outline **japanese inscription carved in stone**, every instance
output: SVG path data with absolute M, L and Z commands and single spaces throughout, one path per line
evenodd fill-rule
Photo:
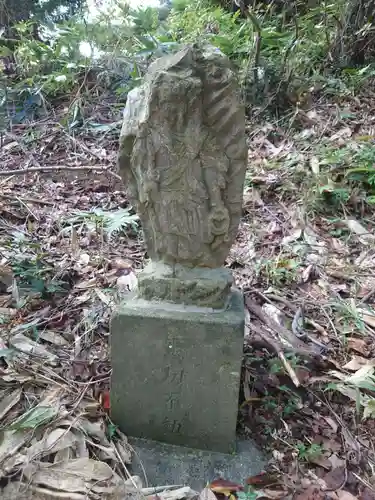
M 245 116 L 235 75 L 227 58 L 219 51 L 211 47 L 188 46 L 175 54 L 158 59 L 150 67 L 143 86 L 129 92 L 120 139 L 119 169 L 128 191 L 130 201 L 136 208 L 141 218 L 147 250 L 152 263 L 139 280 L 140 293 L 146 298 L 160 298 L 179 302 L 220 307 L 231 284 L 230 274 L 221 269 L 236 234 L 241 213 L 243 186 L 247 160 L 247 151 L 245 135 Z

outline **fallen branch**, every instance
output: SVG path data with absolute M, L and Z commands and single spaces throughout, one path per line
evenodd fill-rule
M 87 498 L 87 496 L 80 493 L 76 493 L 60 491 L 53 490 L 48 488 L 31 485 L 31 491 L 35 493 L 37 497 L 42 498 L 58 499 L 79 500 L 83 500 Z M 27 489 L 29 485 L 25 485 Z M 25 490 L 25 494 L 26 492 L 28 490 Z
M 288 343 L 291 348 L 297 351 L 297 349 L 300 354 L 304 354 L 310 356 L 321 356 L 315 350 L 309 349 L 307 345 L 300 341 L 286 328 L 284 326 L 277 323 L 271 318 L 266 314 L 263 311 L 260 306 L 256 304 L 248 298 L 246 298 L 245 303 L 250 312 L 254 314 L 283 340 Z
M 22 197 L 15 195 L 11 195 L 1 194 L 0 192 L 0 198 L 11 200 L 18 201 L 25 203 L 33 203 L 47 205 L 48 205 L 52 206 L 56 204 L 52 202 L 39 199 Z
M 97 171 L 109 174 L 119 180 L 122 180 L 120 176 L 114 172 L 113 172 L 106 166 L 79 166 L 75 167 L 52 165 L 54 166 L 37 167 L 33 167 L 25 169 L 10 170 L 0 171 L 0 176 L 25 175 L 29 173 L 41 172 L 76 171 Z
M 328 350 L 328 347 L 317 340 L 306 331 L 301 326 L 299 323 L 300 319 L 302 320 L 302 323 L 305 323 L 304 312 L 302 307 L 298 307 L 295 313 L 292 323 L 292 330 L 295 336 L 301 340 L 307 339 L 317 345 L 320 349 L 324 350 Z
M 273 294 L 264 294 L 260 291 L 256 289 L 251 289 L 250 292 L 253 292 L 272 305 L 274 305 L 272 301 L 280 302 L 285 305 L 295 313 L 297 310 L 297 306 L 292 303 L 284 297 Z M 328 337 L 328 333 L 320 324 L 309 318 L 305 316 L 304 318 L 305 322 L 309 324 L 315 328 L 322 336 Z M 288 315 L 292 318 L 295 316 L 291 314 L 282 309 L 278 308 L 282 312 Z
M 289 301 L 283 297 L 273 294 L 268 294 L 264 295 L 260 292 L 256 291 L 257 293 L 265 299 L 269 299 L 277 301 L 282 303 L 288 307 L 295 313 L 296 313 L 297 309 L 298 309 L 296 305 L 293 304 Z M 304 317 L 305 322 L 309 324 L 315 328 L 320 334 L 328 338 L 328 334 L 326 330 L 318 323 L 312 319 L 308 318 L 309 317 Z
M 277 354 L 285 369 L 289 375 L 292 381 L 296 387 L 300 387 L 300 383 L 296 373 L 285 357 L 285 356 L 280 343 L 275 339 L 274 339 L 269 335 L 265 333 L 262 329 L 252 322 L 250 326 L 250 331 L 256 332 L 273 351 Z
M 375 288 L 371 290 L 362 298 L 361 303 L 366 303 L 374 296 L 375 292 Z

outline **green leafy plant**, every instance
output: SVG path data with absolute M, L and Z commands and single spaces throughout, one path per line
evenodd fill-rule
M 268 282 L 276 286 L 279 286 L 292 283 L 298 281 L 298 271 L 300 264 L 296 260 L 281 256 L 276 257 L 276 258 L 264 260 L 258 263 L 256 271 L 258 276 L 264 276 Z
M 331 147 L 323 148 L 320 164 L 328 166 L 333 173 L 328 174 L 326 182 L 318 186 L 318 194 L 321 195 L 322 201 L 336 205 L 347 204 L 352 197 L 353 192 L 363 201 L 368 204 L 373 204 L 375 201 L 375 153 L 370 137 L 360 137 L 354 142 L 349 143 L 346 147 L 332 149 Z
M 286 418 L 293 414 L 297 409 L 301 407 L 301 401 L 299 396 L 289 388 L 283 384 L 279 388 L 280 393 L 275 395 L 276 394 L 267 394 L 262 400 L 262 407 L 268 412 L 282 418 Z
M 9 426 L 9 430 L 33 430 L 49 422 L 58 415 L 59 407 L 57 406 L 47 406 L 39 405 L 35 407 L 28 410 Z
M 204 41 L 209 42 L 220 49 L 231 58 L 239 63 L 248 55 L 253 43 L 252 40 L 252 26 L 248 23 L 237 23 L 238 16 L 234 16 L 223 9 L 219 7 L 214 7 L 202 3 L 198 9 L 196 3 L 191 1 L 185 4 L 183 9 L 180 8 L 174 9 L 168 18 L 168 31 L 173 41 L 181 43 L 188 43 L 200 41 Z
M 64 291 L 64 283 L 65 282 L 53 279 L 53 267 L 47 265 L 43 260 L 41 255 L 34 258 L 28 258 L 17 261 L 18 260 L 12 261 L 12 268 L 14 276 L 22 287 L 31 289 L 36 292 L 41 294 L 42 298 L 46 298 L 51 294 Z
M 10 360 L 15 356 L 17 352 L 15 349 L 11 348 L 3 348 L 1 349 L 0 350 L 0 358 L 8 359 Z M 2 324 L 1 321 L 0 324 Z
M 111 422 L 109 422 L 106 429 L 107 431 L 107 435 L 109 440 L 112 440 L 114 436 L 115 437 L 118 426 L 114 424 Z
M 120 209 L 111 212 L 96 208 L 89 211 L 77 211 L 73 213 L 73 215 L 64 219 L 63 224 L 70 225 L 63 230 L 64 232 L 69 231 L 73 226 L 79 234 L 85 229 L 91 232 L 103 233 L 107 235 L 108 238 L 112 238 L 115 235 L 130 229 L 137 232 L 139 228 L 139 217 L 130 213 L 129 209 Z
M 305 461 L 309 461 L 317 459 L 321 456 L 322 456 L 323 450 L 321 445 L 314 443 L 307 445 L 301 442 L 302 443 L 297 443 L 296 446 L 298 453 L 298 458 L 301 460 Z
M 306 8 L 302 2 L 297 2 L 299 15 L 297 23 L 287 6 L 282 12 L 273 5 L 255 4 L 245 20 L 223 8 L 225 3 L 206 0 L 174 0 L 170 12 L 165 7 L 132 9 L 127 4 L 120 2 L 110 4 L 94 17 L 90 16 L 84 21 L 81 16 L 57 15 L 60 10 L 54 10 L 54 22 L 38 13 L 39 32 L 44 33 L 45 39 L 34 36 L 35 18 L 13 25 L 17 42 L 10 53 L 16 57 L 17 77 L 11 88 L 28 88 L 38 93 L 46 106 L 51 98 L 66 96 L 93 92 L 90 83 L 95 80 L 94 88 L 109 89 L 124 99 L 130 89 L 140 84 L 150 62 L 157 57 L 176 49 L 182 44 L 199 41 L 208 42 L 222 50 L 237 65 L 244 93 L 250 101 L 259 95 L 267 98 L 269 108 L 272 102 L 277 102 L 277 106 L 295 104 L 305 92 L 314 87 L 324 87 L 329 77 L 320 73 L 325 67 L 328 52 L 334 40 L 337 21 L 341 14 L 342 4 L 325 2 L 317 8 Z M 341 73 L 348 87 L 356 85 L 372 75 L 374 69 L 370 66 L 354 73 L 349 71 Z M 81 121 L 72 120 L 76 127 L 81 125 Z M 4 43 L 3 50 L 11 50 Z M 74 12 L 78 10 L 76 2 Z
M 337 383 L 333 382 L 328 384 L 325 390 L 332 390 L 337 391 L 355 402 L 357 414 L 360 415 L 363 407 L 363 419 L 375 416 L 374 415 L 375 403 L 374 404 L 375 388 L 375 367 L 369 365 L 365 365 L 357 370 L 353 375 L 345 375 L 344 373 L 333 370 L 329 374 L 341 381 Z
M 362 317 L 361 312 L 357 308 L 353 302 L 348 300 L 342 299 L 337 299 L 329 304 L 332 309 L 337 313 L 336 316 L 339 330 L 343 335 L 352 333 L 355 331 L 365 333 L 365 324 Z
M 278 357 L 274 357 L 268 360 L 268 364 L 270 369 L 270 373 L 275 374 L 281 373 L 285 373 L 285 369 L 283 364 L 279 358 Z M 285 356 L 288 361 L 292 367 L 294 369 L 299 368 L 297 367 L 303 366 L 303 362 L 301 358 L 293 353 L 286 353 Z
M 236 496 L 238 500 L 255 500 L 259 497 L 259 493 L 255 490 L 248 486 L 248 488 L 244 491 L 240 491 L 236 493 Z
M 325 203 L 337 207 L 348 202 L 351 196 L 351 192 L 349 188 L 345 187 L 341 187 L 329 180 L 327 184 L 319 186 L 318 191 Z

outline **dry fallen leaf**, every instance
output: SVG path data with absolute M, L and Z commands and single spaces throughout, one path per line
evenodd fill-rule
M 348 337 L 347 340 L 347 344 L 349 349 L 356 351 L 365 356 L 369 356 L 369 347 L 365 340 L 355 337 Z
M 352 131 L 350 127 L 344 127 L 331 136 L 329 140 L 332 142 L 337 140 L 340 139 L 347 138 L 351 137 L 352 133 Z
M 96 286 L 97 282 L 96 278 L 95 277 L 90 279 L 81 281 L 81 282 L 75 284 L 74 287 L 81 290 L 92 288 Z
M 264 206 L 264 201 L 262 200 L 260 192 L 256 188 L 252 187 L 245 189 L 243 196 L 243 205 L 245 209 L 250 207 L 250 205 L 254 205 L 255 207 Z
M 264 487 L 277 484 L 282 484 L 281 480 L 281 476 L 277 474 L 273 474 L 265 472 L 260 473 L 254 476 L 251 476 L 246 479 L 246 484 L 251 486 L 258 487 Z
M 50 431 L 47 430 L 43 439 L 37 442 L 29 448 L 27 453 L 30 460 L 37 456 L 40 457 L 54 453 L 55 453 L 64 449 L 74 447 L 78 441 L 78 436 L 71 431 L 67 429 L 61 428 L 57 428 Z
M 285 236 L 282 240 L 281 244 L 283 245 L 287 245 L 301 238 L 302 234 L 302 229 L 300 228 L 295 228 L 292 233 L 287 236 Z
M 361 491 L 359 495 L 359 500 L 375 500 L 375 493 L 374 489 L 371 489 L 367 487 L 364 487 Z
M 123 276 L 118 277 L 116 285 L 120 293 L 127 292 L 134 290 L 137 287 L 138 283 L 135 273 L 131 270 L 125 274 L 121 275 Z
M 0 315 L 4 317 L 4 318 L 11 317 L 15 316 L 17 313 L 17 309 L 6 307 L 0 307 Z
M 31 437 L 33 431 L 27 430 L 17 431 L 9 430 L 5 430 L 2 434 L 0 444 L 0 464 L 2 464 L 4 460 L 14 455 Z M 2 478 L 1 472 L 0 468 L 0 475 Z
M 230 496 L 231 493 L 243 490 L 243 486 L 239 484 L 226 480 L 222 479 L 218 479 L 213 481 L 209 484 L 209 487 L 213 492 L 218 493 L 224 494 L 226 496 Z
M 288 495 L 288 490 L 285 489 L 275 490 L 268 488 L 264 489 L 262 489 L 256 490 L 257 498 L 265 498 L 273 500 L 278 500 L 284 498 Z
M 345 465 L 341 467 L 337 467 L 325 474 L 324 479 L 328 489 L 332 490 L 336 490 L 340 488 L 345 484 L 347 476 Z
M 250 323 L 251 325 L 251 316 L 249 311 L 246 307 L 245 310 L 245 316 L 244 333 L 244 337 L 246 337 L 251 334 Z
M 266 303 L 262 306 L 262 308 L 265 314 L 271 318 L 276 324 L 281 325 L 283 324 L 283 313 L 280 311 L 281 310 L 272 304 Z
M 334 454 L 330 455 L 329 459 L 332 465 L 332 469 L 343 467 L 346 465 L 346 460 L 339 458 L 337 454 L 336 453 L 332 453 Z
M 177 489 L 170 489 L 172 490 L 164 489 L 166 490 L 159 493 L 158 492 L 157 498 L 163 500 L 179 500 L 196 498 L 198 494 L 188 486 L 185 486 Z M 207 497 L 207 500 L 211 500 L 210 497 Z M 216 496 L 215 499 L 216 500 Z
M 314 156 L 310 158 L 310 166 L 313 173 L 313 174 L 318 175 L 319 175 L 320 171 L 320 167 L 319 160 L 316 156 Z
M 49 352 L 45 347 L 32 340 L 21 333 L 17 333 L 17 334 L 10 338 L 9 344 L 16 349 L 25 354 L 30 355 L 45 361 L 53 366 L 57 366 L 59 362 L 58 356 L 54 354 Z
M 362 366 L 368 365 L 375 366 L 375 359 L 367 359 L 357 355 L 353 355 L 351 360 L 342 367 L 344 369 L 351 371 L 355 371 L 359 370 Z
M 372 327 L 375 327 L 375 315 L 372 314 L 368 311 L 364 312 L 366 311 L 357 310 L 360 314 L 362 320 L 368 325 Z
M 45 330 L 38 333 L 38 338 L 45 341 L 57 346 L 65 346 L 69 345 L 69 342 L 60 334 L 51 330 Z
M 93 483 L 104 481 L 108 481 L 112 478 L 113 472 L 108 464 L 92 459 L 81 458 L 68 461 L 64 463 L 52 464 L 40 462 L 37 465 L 33 463 L 29 464 L 24 470 L 25 477 L 33 483 L 63 491 L 72 493 L 77 492 L 86 493 L 89 489 L 93 487 Z
M 329 424 L 335 434 L 336 434 L 338 429 L 338 425 L 337 423 L 332 417 L 328 416 L 322 416 L 325 421 Z
M 359 238 L 363 244 L 369 243 L 374 241 L 375 237 L 375 235 L 371 233 L 363 226 L 357 221 L 354 219 L 349 219 L 351 218 L 344 220 L 344 222 L 347 226 L 349 230 L 353 232 L 361 238 Z
M 315 485 L 312 485 L 309 487 L 304 491 L 300 492 L 293 496 L 293 500 L 326 500 L 326 493 L 319 488 L 319 487 Z
M 4 489 L 0 490 L 2 500 L 29 500 L 33 499 L 38 500 L 54 500 L 52 499 L 61 500 L 87 500 L 87 495 L 76 493 L 66 494 L 69 496 L 62 496 L 60 492 L 55 491 L 45 488 L 40 488 L 30 484 L 16 481 L 18 482 L 10 482 Z
M 9 369 L 11 370 L 4 370 L 4 372 L 1 377 L 2 381 L 5 382 L 9 382 L 14 383 L 16 382 L 21 383 L 25 383 L 33 380 L 33 376 L 25 373 L 18 373 L 14 370 Z
M 336 493 L 338 497 L 339 500 L 358 500 L 356 496 L 355 496 L 351 493 L 345 490 L 337 490 Z
M 7 394 L 2 395 L 2 397 L 0 401 L 0 421 L 3 421 L 2 420 L 6 415 L 20 400 L 22 392 L 22 389 L 17 389 Z
M 198 500 L 217 500 L 217 498 L 216 496 L 210 488 L 206 487 L 200 492 Z
M 321 467 L 326 470 L 331 470 L 332 466 L 332 464 L 329 460 L 329 459 L 323 456 L 315 457 L 316 456 L 313 456 L 309 457 L 309 462 L 310 462 Z

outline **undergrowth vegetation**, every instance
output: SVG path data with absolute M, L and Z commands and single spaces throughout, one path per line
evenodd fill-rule
M 150 62 L 161 55 L 177 50 L 182 43 L 209 42 L 229 56 L 237 68 L 249 115 L 257 119 L 260 115 L 278 117 L 281 125 L 298 129 L 305 125 L 303 118 L 314 99 L 351 97 L 369 83 L 375 74 L 375 66 L 371 64 L 358 67 L 347 67 L 334 62 L 333 57 L 340 26 L 339 21 L 346 13 L 346 2 L 319 2 L 317 6 L 307 9 L 297 3 L 293 12 L 278 9 L 273 5 L 257 4 L 244 19 L 239 12 L 231 13 L 211 0 L 175 0 L 170 7 L 132 9 L 125 3 L 100 11 L 94 16 L 76 16 L 65 21 L 41 24 L 39 31 L 43 37 L 33 38 L 34 23 L 30 21 L 20 22 L 13 27 L 16 40 L 12 54 L 13 64 L 8 61 L 10 53 L 6 38 L 0 50 L 8 67 L 0 78 L 0 127 L 5 130 L 15 124 L 46 116 L 58 102 L 64 102 L 66 112 L 60 124 L 70 130 L 87 125 L 87 101 L 96 96 L 110 95 L 123 106 L 128 91 L 142 82 L 142 78 Z M 337 208 L 354 203 L 372 204 L 374 200 L 374 187 L 372 139 L 364 137 L 361 143 L 349 144 L 338 150 L 330 148 L 330 143 L 323 138 L 318 152 L 319 178 L 309 190 L 311 205 L 319 206 L 323 204 Z

